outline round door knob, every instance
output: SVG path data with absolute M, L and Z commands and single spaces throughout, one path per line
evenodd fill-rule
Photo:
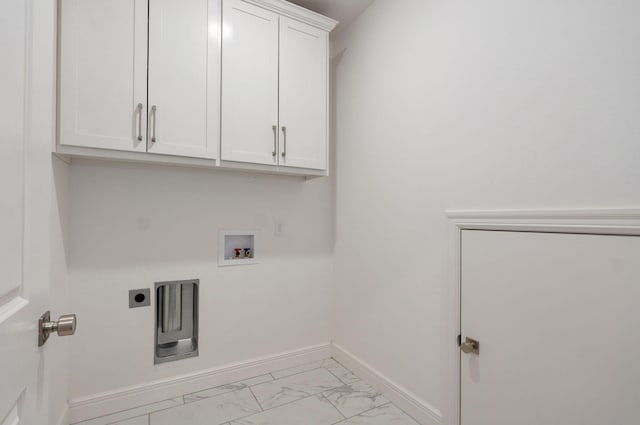
M 56 331 L 59 336 L 66 336 L 73 335 L 76 330 L 76 316 L 77 315 L 73 314 L 66 315 L 60 316 L 57 323 L 57 327 Z
M 39 347 L 45 344 L 51 334 L 55 332 L 60 336 L 66 336 L 73 335 L 76 330 L 76 314 L 71 314 L 60 316 L 57 322 L 51 320 L 50 312 L 46 311 L 38 320 L 38 345 Z
M 475 350 L 475 346 L 473 343 L 465 342 L 461 344 L 461 349 L 464 353 L 468 354 L 474 352 Z
M 460 348 L 463 353 L 468 354 L 479 354 L 479 342 L 470 338 L 467 337 L 465 341 L 460 344 Z

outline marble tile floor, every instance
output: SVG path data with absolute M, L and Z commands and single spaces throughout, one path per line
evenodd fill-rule
M 255 377 L 250 379 L 202 391 L 81 422 L 77 425 L 335 425 L 419 425 L 415 421 L 350 371 L 333 359 L 320 361 Z

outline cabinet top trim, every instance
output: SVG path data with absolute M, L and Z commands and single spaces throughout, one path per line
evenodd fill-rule
M 332 31 L 338 23 L 337 21 L 284 0 L 242 0 L 248 3 L 256 5 L 273 11 L 281 15 L 289 17 L 308 24 L 319 28 L 328 32 Z

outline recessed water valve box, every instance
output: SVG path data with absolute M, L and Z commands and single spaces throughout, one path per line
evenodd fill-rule
M 256 263 L 256 237 L 255 232 L 249 231 L 228 231 L 224 230 L 219 232 L 219 266 L 243 265 Z

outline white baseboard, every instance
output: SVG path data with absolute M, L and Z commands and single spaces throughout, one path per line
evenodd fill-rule
M 322 344 L 315 346 L 309 347 L 263 357 L 178 376 L 171 377 L 160 380 L 75 399 L 70 401 L 70 422 L 74 423 L 132 408 L 177 397 L 182 395 L 246 379 L 274 371 L 329 358 L 331 354 L 331 344 Z
M 56 425 L 69 425 L 70 421 L 69 420 L 69 407 L 68 403 L 65 403 L 63 410 L 62 410 L 58 419 L 56 422 Z
M 422 425 L 443 425 L 443 420 L 442 413 L 417 396 L 394 382 L 372 367 L 361 360 L 338 344 L 332 343 L 332 357 L 349 369 L 381 393 L 398 407 L 407 413 Z

